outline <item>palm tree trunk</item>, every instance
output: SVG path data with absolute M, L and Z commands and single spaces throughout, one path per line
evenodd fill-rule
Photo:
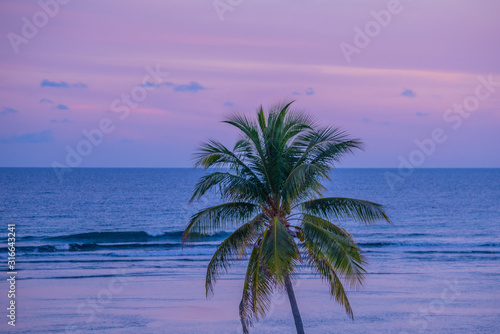
M 303 325 L 298 307 L 290 278 L 287 276 L 285 280 L 285 283 L 286 289 L 290 302 L 297 332 L 297 334 L 305 334 L 304 331 Z

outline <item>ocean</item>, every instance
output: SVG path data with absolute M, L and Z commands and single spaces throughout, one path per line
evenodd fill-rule
M 241 333 L 238 315 L 245 261 L 238 261 L 216 286 L 214 299 L 205 299 L 204 280 L 206 266 L 217 246 L 230 231 L 225 231 L 199 239 L 195 243 L 182 247 L 181 234 L 191 214 L 216 202 L 213 198 L 188 204 L 194 184 L 205 171 L 190 169 L 107 169 L 92 168 L 72 169 L 60 183 L 51 168 L 0 168 L 0 232 L 1 236 L 0 259 L 3 273 L 0 285 L 1 332 L 40 333 Z M 341 307 L 328 297 L 328 289 L 321 279 L 305 269 L 301 269 L 294 284 L 306 333 L 500 333 L 500 169 L 417 169 L 394 187 L 388 185 L 386 175 L 397 171 L 388 169 L 335 169 L 328 183 L 326 196 L 354 197 L 384 204 L 393 224 L 381 223 L 368 226 L 351 221 L 337 222 L 352 233 L 368 259 L 366 282 L 360 290 L 348 292 L 355 318 L 351 321 Z M 279 291 L 268 316 L 257 323 L 252 333 L 295 333 L 288 299 Z M 16 327 L 8 325 L 7 238 L 7 224 L 15 224 L 16 250 Z

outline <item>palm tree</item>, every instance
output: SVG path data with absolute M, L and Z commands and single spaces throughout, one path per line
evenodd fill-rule
M 344 283 L 355 289 L 363 281 L 365 258 L 350 233 L 329 220 L 353 219 L 368 224 L 381 219 L 390 222 L 381 205 L 359 199 L 321 196 L 326 189 L 322 183 L 329 175 L 335 163 L 339 162 L 343 155 L 361 147 L 362 143 L 356 139 L 350 139 L 346 133 L 335 127 L 322 127 L 308 115 L 290 109 L 293 101 L 272 107 L 266 115 L 261 106 L 257 113 L 257 122 L 241 114 L 234 114 L 223 122 L 236 127 L 242 135 L 231 150 L 216 140 L 209 140 L 200 147 L 195 159 L 195 167 L 218 168 L 217 170 L 200 178 L 195 187 L 191 201 L 197 200 L 210 193 L 218 196 L 222 203 L 202 210 L 192 216 L 183 234 L 183 243 L 189 237 L 198 234 L 208 234 L 231 228 L 236 228 L 220 245 L 208 265 L 206 276 L 206 296 L 213 294 L 214 285 L 221 274 L 227 271 L 235 261 L 250 254 L 239 311 L 244 334 L 248 332 L 254 321 L 263 317 L 270 306 L 272 294 L 277 289 L 284 289 L 288 294 L 298 334 L 305 333 L 292 285 L 299 264 L 309 266 L 327 282 L 332 297 L 343 306 L 349 316 L 353 318 L 353 312 L 346 294 Z

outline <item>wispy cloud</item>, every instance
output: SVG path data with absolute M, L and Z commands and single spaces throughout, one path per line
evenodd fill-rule
M 53 123 L 70 123 L 71 121 L 69 119 L 65 118 L 65 119 L 60 120 L 54 119 L 50 121 Z
M 296 91 L 294 91 L 290 94 L 295 95 L 303 95 L 301 94 L 308 95 L 314 95 L 315 93 L 313 89 L 313 88 L 310 87 L 306 89 L 305 88 L 304 93 Z
M 176 84 L 172 82 L 165 82 L 160 84 L 147 81 L 147 82 L 143 83 L 138 86 L 150 88 L 155 87 L 155 88 L 161 86 L 172 87 L 174 91 L 181 92 L 197 92 L 202 90 L 206 90 L 207 88 L 200 84 L 200 83 L 193 81 L 187 84 Z
M 192 81 L 188 84 L 177 85 L 172 83 L 173 88 L 174 86 L 174 91 L 183 92 L 189 91 L 190 92 L 197 92 L 201 90 L 205 90 L 206 88 L 197 82 L 193 81 Z
M 222 105 L 226 107 L 230 107 L 234 106 L 234 103 L 229 101 L 227 101 Z
M 70 109 L 67 105 L 61 104 L 57 104 L 53 101 L 49 99 L 42 98 L 39 102 L 43 104 L 51 104 L 53 109 L 62 110 L 70 110 Z
M 18 113 L 18 110 L 12 108 L 6 107 L 2 107 L 4 108 L 0 111 L 0 115 L 4 115 L 14 113 Z
M 401 93 L 401 96 L 412 98 L 416 97 L 416 93 L 413 90 L 407 89 L 405 90 Z
M 20 135 L 12 135 L 14 136 L 0 138 L 0 143 L 39 143 L 50 142 L 54 139 L 53 130 L 47 129 L 49 130 L 44 130 L 40 132 L 36 132 L 28 133 Z
M 418 116 L 425 117 L 423 116 L 428 116 L 429 114 L 428 113 L 420 112 L 416 112 L 416 115 Z
M 366 117 L 365 116 L 362 120 L 362 122 L 366 123 L 370 123 L 371 121 L 372 120 Z
M 160 86 L 160 84 L 147 81 L 143 84 L 137 85 L 141 87 L 152 88 L 156 88 Z
M 58 105 L 54 107 L 55 109 L 62 110 L 69 110 L 71 109 L 67 106 L 62 104 L 58 104 Z
M 43 81 L 42 79 L 40 86 L 43 87 L 65 88 L 87 88 L 89 87 L 85 84 L 81 82 L 75 83 L 74 84 L 68 83 L 64 81 L 57 82 L 48 80 L 49 79 L 44 79 Z

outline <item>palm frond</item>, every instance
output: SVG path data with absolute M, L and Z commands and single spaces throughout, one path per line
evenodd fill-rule
M 214 190 L 223 200 L 252 202 L 256 204 L 265 201 L 266 197 L 265 189 L 259 188 L 259 185 L 245 177 L 227 172 L 213 172 L 200 178 L 195 186 L 190 202 L 199 199 L 211 191 Z
M 255 315 L 253 311 L 253 281 L 254 273 L 257 269 L 258 265 L 258 257 L 259 251 L 258 242 L 254 246 L 250 256 L 245 277 L 243 289 L 243 293 L 239 309 L 240 319 L 244 330 L 253 325 L 253 320 L 255 319 Z
M 228 236 L 219 246 L 208 265 L 206 276 L 206 296 L 212 295 L 214 286 L 220 274 L 227 271 L 230 267 L 232 263 L 238 256 L 242 256 L 245 252 L 246 248 L 255 242 L 258 237 L 260 232 L 267 220 L 266 214 L 258 214 L 255 218 L 241 226 Z
M 253 321 L 263 317 L 270 306 L 273 292 L 274 280 L 268 271 L 261 263 L 262 241 L 266 239 L 268 234 L 268 228 L 264 232 L 254 245 L 249 259 L 244 282 L 242 297 L 239 308 L 240 319 L 244 330 L 253 325 Z
M 329 262 L 336 272 L 340 273 L 343 279 L 353 287 L 359 286 L 362 282 L 365 271 L 363 267 L 365 261 L 361 251 L 353 240 L 352 236 L 330 222 L 318 217 L 308 215 L 304 217 L 301 227 L 301 232 L 304 239 L 304 246 L 308 249 L 312 249 L 322 254 Z
M 354 153 L 354 149 L 362 149 L 362 144 L 360 140 L 354 139 L 335 143 L 328 143 L 321 147 L 317 149 L 315 153 L 311 157 L 311 163 L 317 164 L 319 163 L 332 166 L 334 162 L 335 163 L 341 162 L 342 159 L 345 154 L 350 154 Z
M 330 164 L 334 161 L 339 161 L 342 154 L 349 153 L 355 148 L 360 149 L 362 148 L 362 143 L 356 139 L 351 139 L 347 133 L 339 128 L 333 127 L 325 127 L 307 132 L 299 136 L 295 142 L 295 145 L 301 148 L 303 153 L 296 163 L 295 168 L 304 162 L 325 162 Z M 323 158 L 315 160 L 316 156 L 320 156 Z
M 353 311 L 351 307 L 345 290 L 342 282 L 335 272 L 327 258 L 324 255 L 313 243 L 309 243 L 304 246 L 306 249 L 306 257 L 309 265 L 321 276 L 323 280 L 326 280 L 329 286 L 331 295 L 340 305 L 344 306 L 347 314 L 353 319 Z
M 235 113 L 229 117 L 223 122 L 231 125 L 236 127 L 241 131 L 248 142 L 252 144 L 252 147 L 255 152 L 258 161 L 254 164 L 255 166 L 260 165 L 259 169 L 262 173 L 269 188 L 269 192 L 274 192 L 272 179 L 269 174 L 269 166 L 267 165 L 268 159 L 266 159 L 266 154 L 265 149 L 262 142 L 263 136 L 259 133 L 259 129 L 257 125 L 253 122 L 248 119 L 244 114 Z
M 257 158 L 253 157 L 251 150 L 249 148 L 247 140 L 241 140 L 237 142 L 232 150 L 228 149 L 221 143 L 215 140 L 210 140 L 203 144 L 202 144 L 195 156 L 195 163 L 194 167 L 204 167 L 205 169 L 213 167 L 226 168 L 236 171 L 244 177 L 248 178 L 252 182 L 256 184 L 256 186 L 263 187 L 259 177 L 254 173 L 255 161 Z M 253 166 L 248 166 L 244 159 L 245 157 L 253 162 Z
M 207 234 L 217 232 L 239 223 L 242 223 L 249 220 L 255 214 L 259 207 L 254 204 L 243 202 L 229 202 L 204 209 L 193 215 L 190 220 L 183 234 L 183 242 L 185 242 L 189 235 L 194 232 L 202 234 Z
M 303 220 L 310 222 L 320 227 L 333 234 L 345 239 L 350 243 L 356 245 L 353 235 L 349 233 L 346 229 L 336 225 L 329 221 L 323 218 L 316 216 L 308 214 L 303 214 Z
M 329 168 L 319 164 L 303 163 L 292 170 L 288 175 L 282 187 L 281 195 L 286 202 L 291 203 L 300 198 L 307 198 L 316 195 L 321 195 L 322 191 L 327 190 L 320 182 L 321 178 L 327 178 L 328 174 Z
M 300 255 L 298 248 L 293 238 L 282 223 L 277 218 L 268 226 L 269 233 L 267 238 L 263 238 L 261 252 L 261 259 L 262 263 L 269 271 L 275 279 L 277 284 L 284 286 L 286 277 L 293 273 L 295 265 L 296 265 L 299 259 Z
M 379 204 L 363 200 L 349 198 L 333 197 L 329 197 L 327 198 L 320 198 L 304 202 L 301 204 L 302 210 L 306 213 L 321 216 L 328 219 L 334 218 L 338 220 L 349 218 L 368 224 L 374 223 L 379 220 L 384 220 L 390 223 L 390 221 L 384 210 L 384 206 Z

